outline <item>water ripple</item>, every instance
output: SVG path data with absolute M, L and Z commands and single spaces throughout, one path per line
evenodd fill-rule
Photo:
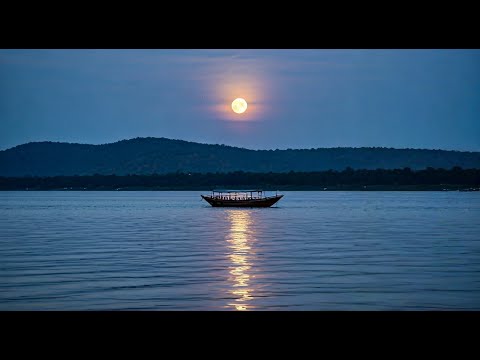
M 0 310 L 379 310 L 480 310 L 480 196 L 476 193 L 442 192 L 288 192 L 275 209 L 231 209 L 213 208 L 200 200 L 200 192 L 0 192 Z

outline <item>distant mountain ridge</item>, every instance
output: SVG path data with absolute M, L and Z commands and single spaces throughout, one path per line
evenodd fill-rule
M 107 144 L 97 145 L 54 142 L 33 142 L 17 146 L 0 152 L 0 176 L 39 176 L 111 174 L 121 175 L 134 174 L 163 174 L 177 172 L 207 173 L 240 171 L 259 172 L 276 172 L 342 170 L 348 167 L 355 169 L 391 169 L 408 167 L 414 170 L 428 167 L 449 169 L 455 166 L 466 168 L 480 168 L 480 152 L 473 152 L 438 150 L 379 148 L 381 147 L 296 149 L 278 150 L 255 150 L 215 144 L 205 144 L 174 139 L 148 137 L 129 139 Z

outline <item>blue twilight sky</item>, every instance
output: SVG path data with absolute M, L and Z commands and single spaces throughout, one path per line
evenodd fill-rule
M 2 49 L 0 53 L 0 150 L 31 141 L 60 141 L 99 144 L 137 137 L 153 136 L 216 144 L 223 144 L 257 149 L 379 146 L 383 147 L 445 149 L 480 151 L 480 50 L 437 50 L 259 49 L 191 49 L 125 50 L 107 49 L 12 50 Z M 247 112 L 235 115 L 230 104 L 237 97 L 243 97 L 248 103 Z

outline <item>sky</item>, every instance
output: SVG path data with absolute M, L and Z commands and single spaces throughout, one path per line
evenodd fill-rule
M 334 147 L 386 147 L 480 151 L 480 49 L 173 49 L 0 49 L 0 150 L 33 141 L 52 141 L 101 144 L 139 137 L 161 137 L 213 144 L 222 144 L 253 149 L 288 149 Z M 239 96 L 247 101 L 247 110 L 240 115 L 233 112 L 231 104 Z

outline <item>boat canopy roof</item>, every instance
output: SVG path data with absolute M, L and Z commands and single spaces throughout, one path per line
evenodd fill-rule
M 219 189 L 214 189 L 216 190 L 212 190 L 212 192 L 221 193 L 243 193 L 258 192 L 262 192 L 264 191 L 260 189 L 244 190 L 237 190 Z

